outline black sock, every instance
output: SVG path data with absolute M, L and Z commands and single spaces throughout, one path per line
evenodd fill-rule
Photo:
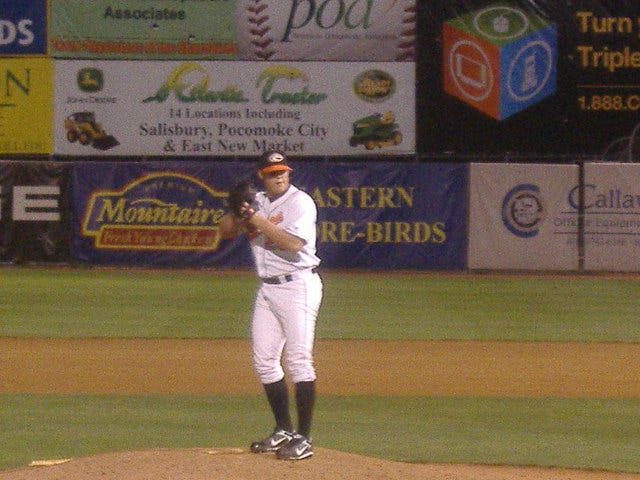
M 308 438 L 310 438 L 310 433 L 313 409 L 315 401 L 315 381 L 309 381 L 307 382 L 300 382 L 295 384 L 295 392 L 296 404 L 298 415 L 298 432 Z
M 269 404 L 275 418 L 276 428 L 288 431 L 292 431 L 292 425 L 289 412 L 288 395 L 287 387 L 284 378 L 280 381 L 263 385 Z

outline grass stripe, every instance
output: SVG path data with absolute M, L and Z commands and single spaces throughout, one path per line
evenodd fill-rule
M 411 462 L 451 462 L 554 466 L 572 468 L 640 472 L 640 401 L 635 400 L 450 398 L 404 397 L 323 396 L 318 399 L 313 439 L 318 446 L 387 459 Z M 0 411 L 0 469 L 24 465 L 32 459 L 78 457 L 100 452 L 163 447 L 175 448 L 200 447 L 246 447 L 248 443 L 271 429 L 265 401 L 261 395 L 238 396 L 146 395 L 122 396 L 102 395 L 0 395 L 3 407 Z
M 635 277 L 511 276 L 431 274 L 425 275 L 360 275 L 324 272 L 325 293 L 318 324 L 318 338 L 425 339 L 609 342 L 640 342 L 640 322 L 636 322 L 640 281 Z M 160 338 L 243 338 L 247 336 L 247 327 L 256 281 L 251 273 L 77 269 L 1 268 L 0 273 L 3 300 L 0 304 L 0 336 L 25 337 L 137 337 Z

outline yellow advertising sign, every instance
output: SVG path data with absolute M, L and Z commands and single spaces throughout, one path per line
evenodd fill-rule
M 52 154 L 52 117 L 53 73 L 52 60 L 45 58 L 1 58 L 0 63 L 0 154 Z

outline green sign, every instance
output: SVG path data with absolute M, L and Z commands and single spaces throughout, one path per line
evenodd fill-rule
M 160 0 L 129 0 L 125 1 L 99 0 L 88 2 L 84 0 L 51 0 L 50 27 L 50 54 L 58 58 L 139 59 L 237 59 L 233 16 L 235 0 L 184 1 Z

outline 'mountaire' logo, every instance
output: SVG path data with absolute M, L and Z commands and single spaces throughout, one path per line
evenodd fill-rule
M 545 208 L 540 196 L 539 186 L 530 184 L 521 184 L 510 190 L 505 196 L 502 205 L 502 220 L 507 229 L 517 236 L 524 238 L 535 237 L 538 233 L 540 225 L 545 216 Z
M 104 190 L 94 192 L 89 199 L 82 221 L 81 234 L 85 237 L 93 237 L 95 249 L 160 250 L 217 250 L 220 239 L 218 227 L 225 210 L 223 200 L 229 194 L 214 189 L 199 179 L 183 173 L 169 172 L 152 173 L 139 177 L 118 190 Z

